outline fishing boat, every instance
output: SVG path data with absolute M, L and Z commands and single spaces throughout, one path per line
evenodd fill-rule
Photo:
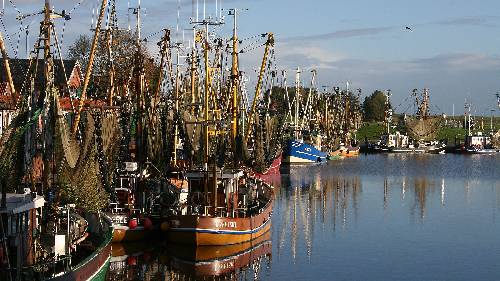
M 471 106 L 468 102 L 464 105 L 466 110 L 465 114 L 467 129 L 467 135 L 465 136 L 464 143 L 456 148 L 456 152 L 460 153 L 473 154 L 492 154 L 500 152 L 500 148 L 494 147 L 491 135 L 485 135 L 479 131 L 473 132 L 472 128 L 473 120 L 471 114 Z
M 264 150 L 257 147 L 263 143 L 258 140 L 264 138 L 262 125 L 267 118 L 259 116 L 259 97 L 262 91 L 261 87 L 274 44 L 274 36 L 270 32 L 260 37 L 265 39 L 265 47 L 254 100 L 248 113 L 244 111 L 245 120 L 238 115 L 241 109 L 239 102 L 241 73 L 238 69 L 238 37 L 234 26 L 233 30 L 231 55 L 233 61 L 228 81 L 220 81 L 224 76 L 211 75 L 213 67 L 212 63 L 217 63 L 221 56 L 218 40 L 212 40 L 207 33 L 201 34 L 194 44 L 203 43 L 204 70 L 199 72 L 205 74 L 204 87 L 200 89 L 200 118 L 194 117 L 189 121 L 179 117 L 173 131 L 175 151 L 184 150 L 186 155 L 192 155 L 188 165 L 179 165 L 176 153 L 172 154 L 168 178 L 176 187 L 176 191 L 166 195 L 163 215 L 160 227 L 169 242 L 193 245 L 232 245 L 249 241 L 261 236 L 270 229 L 274 195 L 273 187 L 259 179 L 248 176 L 248 168 L 259 163 L 267 163 Z M 173 108 L 176 116 L 190 116 L 190 110 L 182 110 L 182 104 L 175 102 Z M 207 19 L 200 23 L 207 31 L 209 24 L 219 25 L 217 19 Z M 234 18 L 234 25 L 238 11 L 234 8 L 229 12 Z M 197 130 L 192 124 L 200 125 L 202 131 L 198 134 L 192 133 Z M 174 101 L 178 101 L 177 96 L 181 89 L 173 90 Z M 194 137 L 198 137 L 200 145 L 196 146 L 193 141 Z M 196 76 L 195 67 L 191 67 L 191 76 Z M 229 101 L 225 107 L 221 107 L 221 101 Z M 189 133 L 181 134 L 182 129 Z M 227 89 L 219 86 L 228 85 Z M 257 140 L 253 143 L 246 140 Z M 191 63 L 197 63 L 194 58 Z M 246 161 L 245 155 L 250 159 Z M 252 149 L 246 148 L 253 145 Z
M 283 155 L 284 155 L 283 163 L 290 165 L 310 164 L 319 163 L 325 163 L 327 160 L 328 154 L 322 151 L 316 147 L 312 145 L 296 139 L 293 139 L 288 141 L 285 147 Z
M 316 72 L 317 71 L 312 71 L 311 87 L 307 99 L 307 104 L 301 106 L 300 68 L 297 68 L 295 86 L 295 97 L 294 101 L 295 112 L 293 122 L 290 126 L 291 138 L 287 140 L 283 153 L 283 164 L 290 165 L 297 165 L 321 163 L 326 163 L 327 161 L 328 154 L 322 151 L 321 150 L 321 144 L 322 136 L 318 134 L 314 135 L 308 130 L 303 129 L 305 123 L 302 120 L 311 118 L 309 110 L 309 104 L 312 94 Z M 303 116 L 300 116 L 299 112 L 301 107 L 303 108 Z
M 492 154 L 499 153 L 500 149 L 493 146 L 490 136 L 484 136 L 481 132 L 477 132 L 477 133 L 473 135 L 469 135 L 465 137 L 465 143 L 457 148 L 457 152 L 461 153 L 472 154 Z
M 359 156 L 360 147 L 344 146 L 342 143 L 341 146 L 335 150 L 329 153 L 330 160 L 337 160 L 339 156 L 341 159 L 347 157 L 354 157 Z
M 179 214 L 170 216 L 161 228 L 167 232 L 167 237 L 170 242 L 197 245 L 228 245 L 241 243 L 252 240 L 264 234 L 270 229 L 274 195 L 273 187 L 257 179 L 246 176 L 243 171 L 231 170 L 214 170 L 210 172 L 201 171 L 188 173 L 187 177 L 189 185 L 188 203 L 176 210 Z

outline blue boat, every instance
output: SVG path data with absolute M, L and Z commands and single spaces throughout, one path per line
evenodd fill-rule
M 321 151 L 312 145 L 295 139 L 293 139 L 288 141 L 286 146 L 284 150 L 283 159 L 283 163 L 291 165 L 304 164 L 326 163 L 327 161 L 328 154 Z

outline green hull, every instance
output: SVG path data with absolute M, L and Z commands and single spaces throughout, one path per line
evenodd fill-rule
M 89 281 L 102 281 L 106 280 L 106 276 L 109 269 L 110 263 L 111 258 L 109 258 L 101 269 L 97 272 L 95 276 L 89 279 Z

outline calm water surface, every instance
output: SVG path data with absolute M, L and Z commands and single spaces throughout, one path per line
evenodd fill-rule
M 387 155 L 381 154 L 337 161 L 322 166 L 294 168 L 289 172 L 273 179 L 277 188 L 272 230 L 268 237 L 238 249 L 232 249 L 227 257 L 221 257 L 222 249 L 203 250 L 206 255 L 213 254 L 215 258 L 200 264 L 187 261 L 182 255 L 193 250 L 169 245 L 146 244 L 118 246 L 125 248 L 117 253 L 108 276 L 108 280 L 169 280 L 212 279 L 210 272 L 223 272 L 226 279 L 241 280 L 487 280 L 500 280 L 500 156 L 426 155 Z

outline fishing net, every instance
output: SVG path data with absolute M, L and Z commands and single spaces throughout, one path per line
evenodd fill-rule
M 439 117 L 434 118 L 424 119 L 410 119 L 406 121 L 406 125 L 408 130 L 409 135 L 412 139 L 419 140 L 433 140 L 438 132 L 441 126 L 443 119 Z
M 57 175 L 60 188 L 61 199 L 74 203 L 79 207 L 92 212 L 96 212 L 107 206 L 113 170 L 108 167 L 114 167 L 119 149 L 120 132 L 116 112 L 87 111 L 82 114 L 82 139 L 80 143 L 70 137 L 69 127 L 62 114 L 58 114 L 55 147 L 56 151 L 64 151 L 64 158 L 60 159 L 60 163 Z M 61 113 L 59 107 L 57 112 Z

